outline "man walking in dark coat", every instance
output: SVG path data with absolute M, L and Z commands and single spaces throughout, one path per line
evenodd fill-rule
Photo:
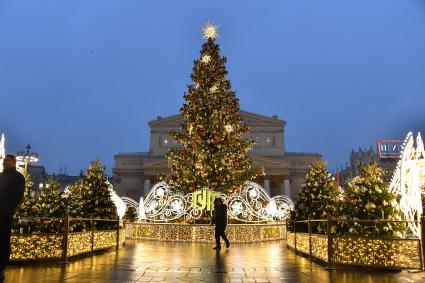
M 16 169 L 16 158 L 12 155 L 7 155 L 3 160 L 3 171 L 0 175 L 0 282 L 4 281 L 4 269 L 6 268 L 10 255 L 10 243 L 12 219 L 16 209 L 22 199 L 25 188 L 25 178 Z
M 212 220 L 211 225 L 215 224 L 215 235 L 216 245 L 213 249 L 220 250 L 221 248 L 220 241 L 220 237 L 222 237 L 226 244 L 226 248 L 230 248 L 230 243 L 225 233 L 225 231 L 227 224 L 227 207 L 223 202 L 223 200 L 219 197 L 214 200 L 214 207 Z

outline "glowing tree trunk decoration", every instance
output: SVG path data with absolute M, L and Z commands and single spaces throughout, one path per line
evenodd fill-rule
M 415 147 L 413 134 L 410 131 L 403 143 L 401 155 L 388 190 L 400 196 L 399 206 L 402 210 L 406 219 L 410 221 L 416 221 L 419 223 L 409 223 L 409 227 L 414 235 L 420 237 L 421 233 L 420 228 L 420 222 L 423 211 L 421 199 L 422 187 L 425 183 L 425 154 L 424 145 L 420 134 L 419 132 L 416 141 L 416 149 Z

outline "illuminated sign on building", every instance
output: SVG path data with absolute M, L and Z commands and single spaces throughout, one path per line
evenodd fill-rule
M 398 140 L 378 140 L 377 143 L 378 150 L 378 154 L 379 158 L 383 159 L 388 158 L 396 159 L 400 158 L 401 151 L 402 141 Z

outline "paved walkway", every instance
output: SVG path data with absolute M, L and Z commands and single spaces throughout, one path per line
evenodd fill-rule
M 322 266 L 294 253 L 286 248 L 285 242 L 276 242 L 232 245 L 229 250 L 222 250 L 216 253 L 210 244 L 137 241 L 127 241 L 127 246 L 118 252 L 111 252 L 73 261 L 65 267 L 56 264 L 33 266 L 9 266 L 6 272 L 6 283 L 68 282 L 184 282 L 308 282 L 316 283 L 337 282 L 369 283 L 374 282 L 425 282 L 425 273 L 421 273 L 370 271 L 361 268 L 332 271 L 326 271 Z

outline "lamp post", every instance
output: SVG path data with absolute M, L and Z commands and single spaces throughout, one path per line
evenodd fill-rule
M 34 152 L 30 152 L 31 147 L 29 143 L 25 148 L 26 150 L 26 152 L 17 152 L 17 154 L 16 158 L 18 162 L 23 163 L 24 163 L 24 175 L 26 178 L 28 166 L 29 163 L 34 163 L 38 162 L 39 158 L 38 159 L 38 154 Z

